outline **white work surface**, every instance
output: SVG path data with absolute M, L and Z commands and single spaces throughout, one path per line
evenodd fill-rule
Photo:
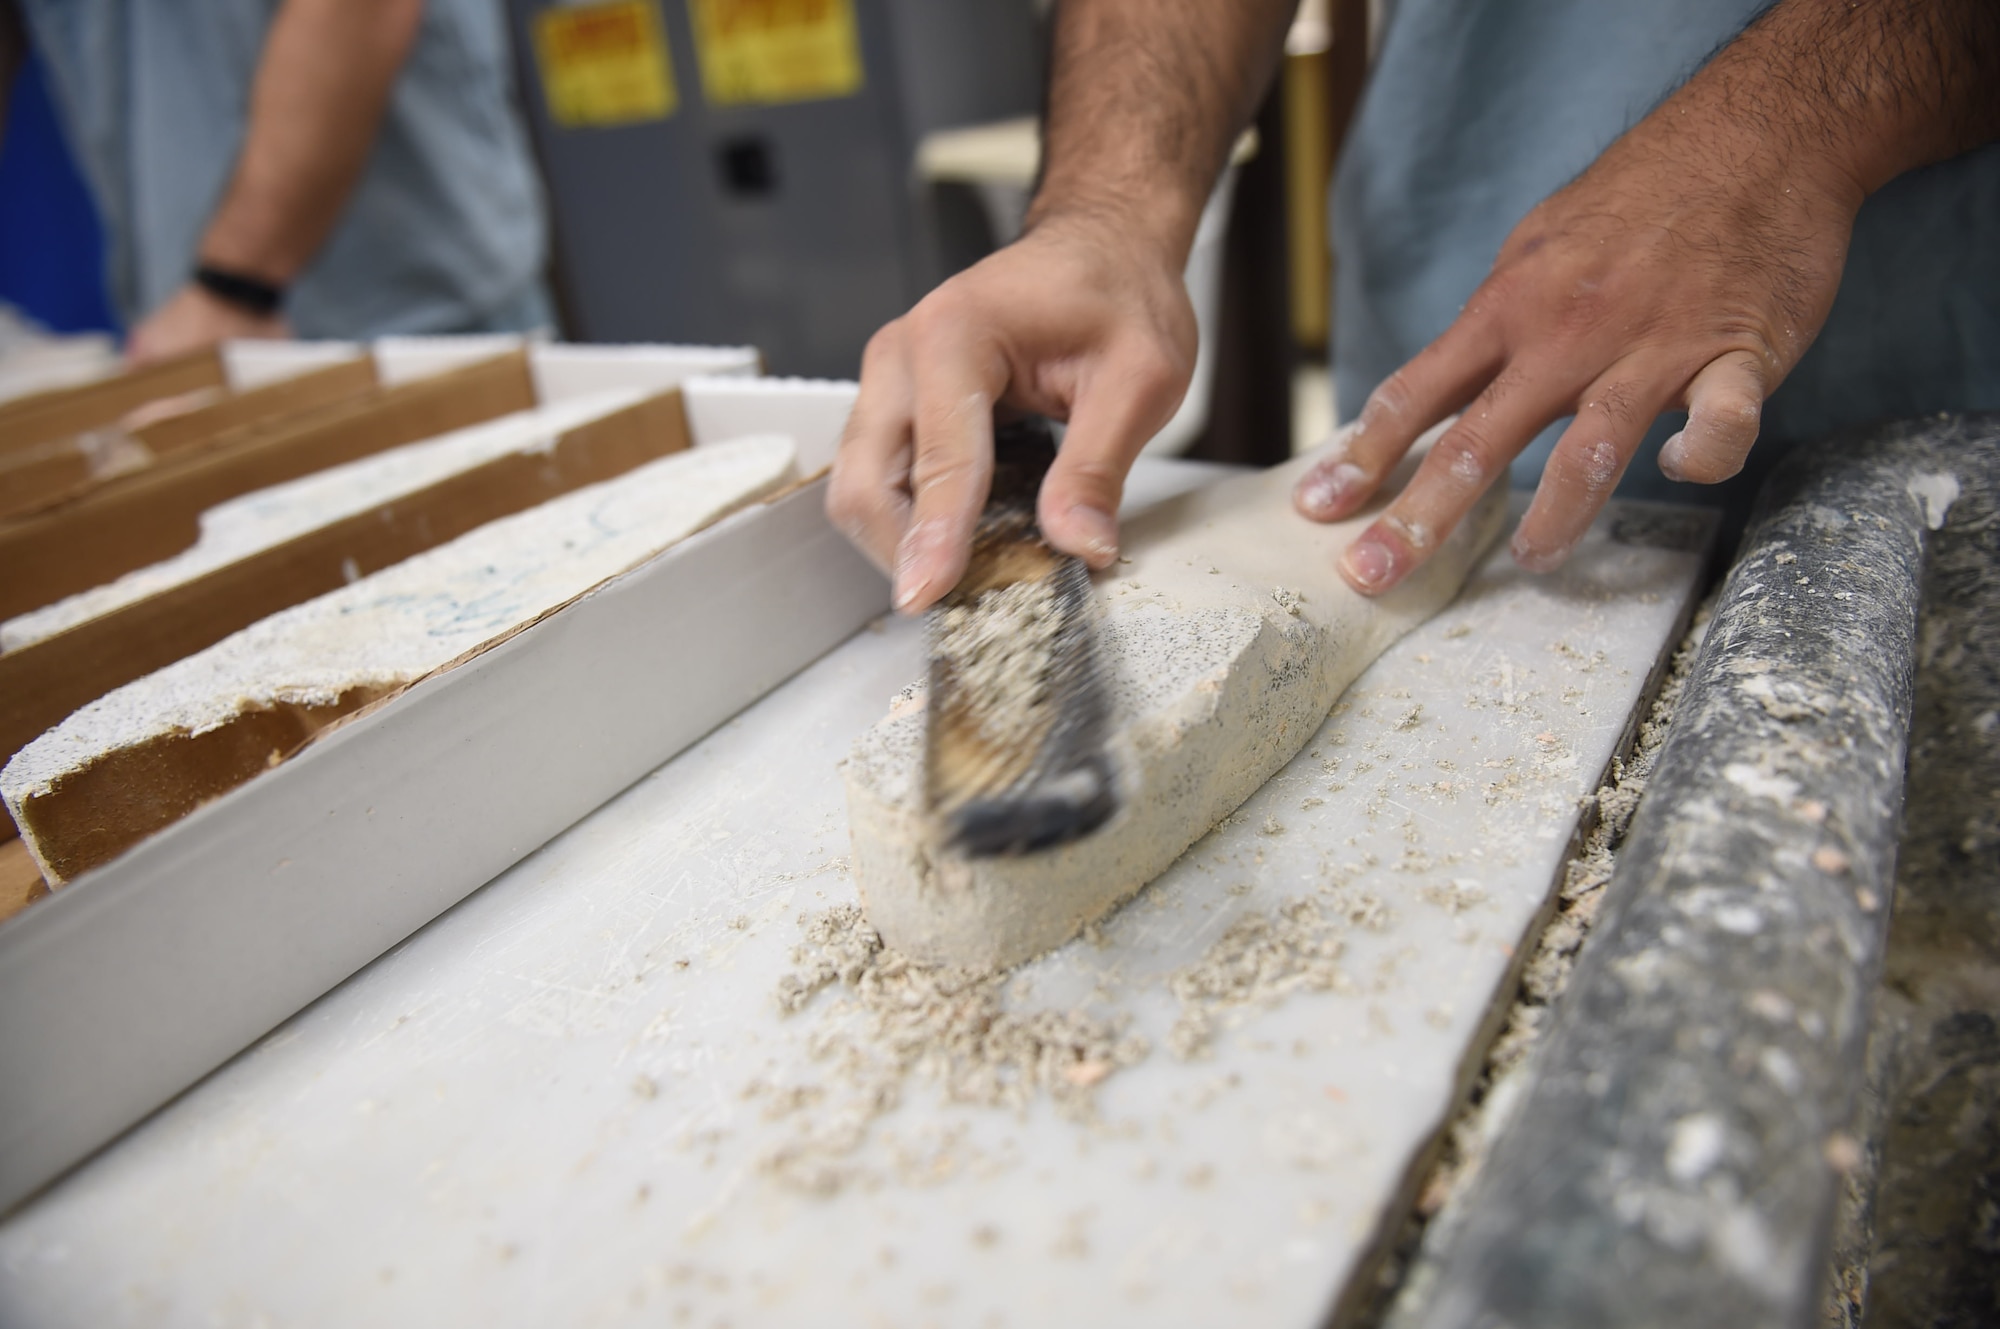
M 903 622 L 864 632 L 390 952 L 0 1225 L 0 1324 L 40 1325 L 1314 1325 L 1330 1306 L 1417 1152 L 1444 1120 L 1470 1044 L 1552 887 L 1575 823 L 1692 591 L 1699 557 L 1647 542 L 1686 523 L 1626 512 L 1623 543 L 1604 519 L 1563 575 L 1533 579 L 1496 551 L 1457 603 L 1380 658 L 1293 763 L 1102 930 L 1026 968 L 1017 1004 L 1127 1013 L 1153 1052 L 1100 1086 L 1098 1124 L 947 1103 L 919 1077 L 846 1163 L 855 1178 L 834 1196 L 798 1194 L 759 1170 L 758 1160 L 841 1102 L 842 1085 L 808 1045 L 844 1009 L 836 987 L 790 1018 L 772 1000 L 807 912 L 852 900 L 838 759 L 921 667 L 921 634 Z M 1165 1045 L 1178 1005 L 1164 983 L 1246 912 L 1339 890 L 1377 898 L 1384 916 L 1345 935 L 1346 991 L 1301 993 L 1224 1026 L 1209 1060 L 1178 1062 Z M 759 1083 L 822 1086 L 824 1100 L 774 1120 Z

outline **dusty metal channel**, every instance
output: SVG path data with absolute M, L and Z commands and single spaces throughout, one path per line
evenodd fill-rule
M 1889 923 L 1927 557 L 1968 473 L 1991 471 L 2000 418 L 1983 417 L 1900 423 L 1796 455 L 1773 477 L 1719 602 L 1591 942 L 1508 1120 L 1463 1196 L 1422 1296 L 1405 1296 L 1390 1321 L 1401 1329 L 1525 1325 L 1803 1325 L 1821 1314 L 1833 1215 L 1862 1147 L 1852 1136 L 1865 1047 Z

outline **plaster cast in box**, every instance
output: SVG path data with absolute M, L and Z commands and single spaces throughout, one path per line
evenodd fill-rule
M 793 474 L 793 448 L 786 438 L 765 437 L 675 455 L 487 526 L 335 592 L 284 611 L 86 706 L 23 750 L 0 773 L 0 793 L 51 883 L 105 861 L 209 798 L 252 777 L 329 722 L 455 661 L 780 485 Z
M 1121 768 L 1122 808 L 1102 830 L 1058 849 L 1018 857 L 965 859 L 942 849 L 922 805 L 922 708 L 901 706 L 860 740 L 846 770 L 855 870 L 870 920 L 888 945 L 913 959 L 985 970 L 1013 965 L 1063 943 L 1149 882 L 1288 761 L 1318 727 L 1342 690 L 1388 645 L 1449 602 L 1504 520 L 1504 492 L 1492 491 L 1421 569 L 1390 594 L 1366 599 L 1348 588 L 1335 570 L 1338 554 L 1375 514 L 1329 525 L 1311 523 L 1291 510 L 1291 488 L 1311 458 L 1230 480 L 1150 510 L 1129 525 L 1121 566 L 1099 581 L 1100 649 L 1113 694 L 1113 749 Z
M 175 556 L 128 573 L 111 582 L 0 623 L 0 651 L 13 651 L 165 589 L 186 583 L 212 569 L 276 546 L 295 536 L 408 494 L 512 452 L 548 452 L 565 432 L 625 409 L 642 398 L 638 390 L 595 393 L 557 405 L 522 411 L 366 457 L 234 498 L 201 513 L 197 543 Z
M 536 404 L 524 355 L 516 353 L 397 388 L 374 388 L 306 415 L 252 424 L 173 467 L 155 467 L 116 479 L 56 508 L 16 522 L 0 523 L 0 615 L 9 616 L 38 608 L 184 550 L 197 539 L 199 514 L 225 499 Z

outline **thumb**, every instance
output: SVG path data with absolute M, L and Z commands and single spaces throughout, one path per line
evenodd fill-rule
M 1127 473 L 1144 446 L 1174 416 L 1190 380 L 1190 369 L 1151 349 L 1143 353 L 1128 353 L 1108 362 L 1092 375 L 1074 401 L 1062 446 L 1043 484 L 1038 505 L 1039 524 L 1051 544 L 1100 570 L 1110 565 L 1118 553 L 1117 513 Z
M 1685 392 L 1689 418 L 1685 427 L 1662 444 L 1658 459 L 1659 468 L 1669 479 L 1707 484 L 1718 483 L 1740 472 L 1758 436 L 1762 404 L 1768 392 L 1768 376 L 1757 356 L 1742 351 L 1725 354 L 1699 371 Z

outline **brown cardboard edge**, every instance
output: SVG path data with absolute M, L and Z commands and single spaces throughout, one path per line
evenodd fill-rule
M 88 486 L 93 482 L 93 465 L 77 436 L 67 437 L 0 455 L 0 521 L 23 517 L 57 504 Z
M 37 901 L 48 896 L 50 891 L 25 843 L 17 839 L 0 844 L 0 926 Z
M 357 356 L 242 392 L 228 394 L 217 402 L 133 428 L 132 436 L 160 459 L 211 443 L 244 426 L 280 420 L 382 386 L 372 356 Z
M 0 523 L 0 618 L 34 609 L 182 551 L 196 540 L 200 512 L 227 498 L 536 404 L 526 353 L 517 349 L 453 371 L 390 387 L 378 387 L 298 417 L 249 425 L 182 465 L 150 468 L 114 479 L 76 499 L 24 519 Z
M 0 405 L 0 452 L 14 450 L 109 424 L 148 402 L 208 387 L 227 387 L 227 378 L 220 352 L 212 346 L 153 364 L 128 369 L 107 379 L 36 394 Z
M 562 433 L 549 450 L 514 452 L 323 527 L 0 657 L 0 764 L 76 709 L 122 685 L 193 653 L 256 621 L 463 535 L 479 526 L 691 447 L 680 390 L 673 387 Z
M 126 434 L 132 445 L 153 457 L 141 467 L 172 467 L 210 446 L 225 445 L 241 431 L 261 425 L 304 417 L 379 385 L 371 358 L 358 357 L 135 428 Z M 71 435 L 9 454 L 0 452 L 0 522 L 30 517 L 83 496 L 127 473 L 129 468 L 103 475 L 90 463 L 78 441 L 87 436 Z

